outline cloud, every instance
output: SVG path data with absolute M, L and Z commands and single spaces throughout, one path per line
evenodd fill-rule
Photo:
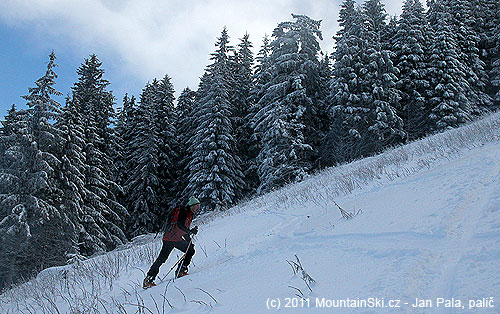
M 265 33 L 270 35 L 278 22 L 292 19 L 290 13 L 304 14 L 316 19 L 323 19 L 322 28 L 324 40 L 322 48 L 331 52 L 333 48 L 332 37 L 337 29 L 339 2 L 331 0 L 304 1 L 298 0 L 244 0 L 143 0 L 139 1 L 123 0 L 81 0 L 77 1 L 55 0 L 1 0 L 0 5 L 0 18 L 12 24 L 28 23 L 37 27 L 38 31 L 47 34 L 89 54 L 100 50 L 116 59 L 115 66 L 119 66 L 125 79 L 128 74 L 145 82 L 155 77 L 161 78 L 167 73 L 172 79 L 178 92 L 188 85 L 193 89 L 197 88 L 198 80 L 209 61 L 209 55 L 214 49 L 214 43 L 225 25 L 227 26 L 232 44 L 237 45 L 241 37 L 248 31 L 256 52 Z M 391 0 L 391 7 L 393 3 L 400 0 Z

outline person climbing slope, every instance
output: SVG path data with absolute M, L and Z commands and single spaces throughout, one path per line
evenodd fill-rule
M 185 207 L 178 207 L 173 210 L 169 216 L 163 237 L 163 245 L 158 257 L 149 270 L 146 277 L 143 282 L 143 288 L 146 289 L 157 285 L 154 281 L 159 272 L 159 268 L 167 259 L 174 247 L 186 253 L 183 260 L 179 264 L 175 273 L 177 278 L 188 274 L 188 267 L 194 254 L 195 254 L 194 245 L 191 240 L 191 235 L 195 235 L 198 231 L 197 227 L 190 229 L 191 222 L 200 209 L 200 202 L 196 197 L 191 197 Z

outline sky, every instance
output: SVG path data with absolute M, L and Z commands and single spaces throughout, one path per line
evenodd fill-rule
M 37 79 L 44 75 L 50 52 L 55 51 L 58 66 L 55 70 L 58 75 L 55 88 L 64 94 L 57 99 L 61 104 L 77 78 L 76 69 L 92 54 L 96 54 L 103 63 L 102 67 L 119 106 L 125 93 L 138 97 L 143 87 L 155 78 L 161 79 L 167 74 L 171 77 L 177 96 L 186 87 L 196 89 L 205 68 L 209 63 L 210 54 L 215 50 L 215 41 L 225 26 L 228 30 L 231 44 L 235 46 L 247 32 L 254 47 L 254 54 L 258 51 L 265 33 L 270 35 L 279 22 L 292 20 L 291 14 L 304 14 L 314 19 L 322 20 L 321 29 L 323 33 L 322 51 L 332 53 L 334 42 L 332 37 L 338 29 L 338 14 L 341 0 L 231 0 L 72 0 L 0 0 L 0 120 L 14 103 L 18 109 L 25 108 L 25 101 L 20 97 L 26 95 Z M 402 0 L 382 0 L 389 15 L 400 15 Z

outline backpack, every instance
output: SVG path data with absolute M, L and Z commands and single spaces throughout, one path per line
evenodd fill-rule
M 180 207 L 176 207 L 169 213 L 168 217 L 163 229 L 164 232 L 169 232 L 173 231 L 174 226 L 177 224 L 179 216 L 180 211 Z

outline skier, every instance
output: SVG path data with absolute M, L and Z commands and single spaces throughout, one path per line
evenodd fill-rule
M 167 226 L 163 238 L 163 245 L 158 257 L 149 270 L 146 277 L 143 282 L 143 288 L 145 289 L 155 286 L 154 280 L 158 273 L 160 267 L 167 259 L 174 247 L 186 253 L 184 259 L 180 262 L 176 271 L 177 277 L 181 277 L 187 275 L 188 267 L 192 258 L 195 253 L 194 247 L 190 237 L 191 234 L 197 234 L 198 228 L 196 227 L 189 229 L 194 215 L 196 215 L 200 208 L 200 201 L 194 197 L 191 197 L 185 207 L 175 208 L 172 212 L 167 222 Z

